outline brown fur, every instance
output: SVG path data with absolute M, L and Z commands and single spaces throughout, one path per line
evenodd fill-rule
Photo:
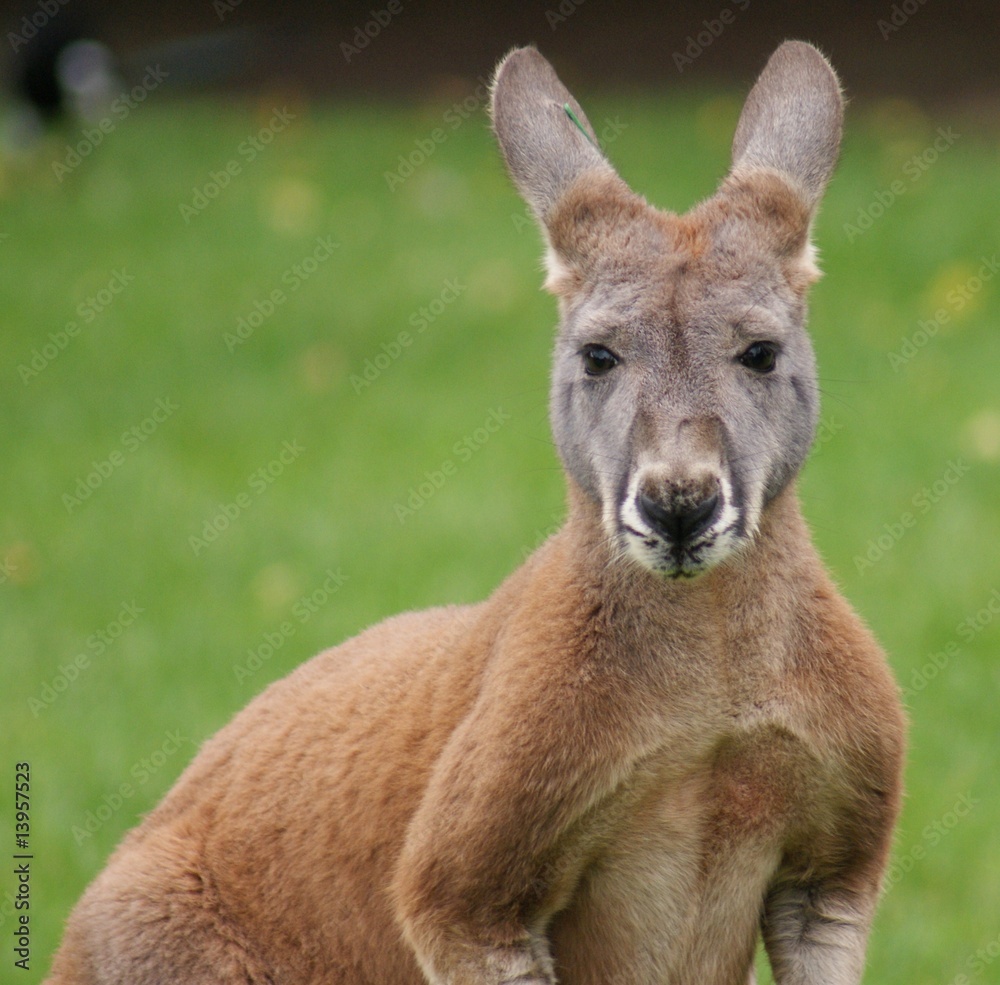
M 880 649 L 826 576 L 802 519 L 793 483 L 767 504 L 754 539 L 734 556 L 692 580 L 669 580 L 625 558 L 608 542 L 599 505 L 570 479 L 567 524 L 479 605 L 399 615 L 316 657 L 268 689 L 207 743 L 158 808 L 129 834 L 73 911 L 47 985 L 746 985 L 757 939 L 762 932 L 782 985 L 841 985 L 859 977 L 864 944 L 900 803 L 904 724 L 893 680 Z M 617 263 L 633 251 L 712 277 L 723 214 L 748 210 L 783 257 L 809 225 L 780 180 L 758 175 L 758 195 L 738 183 L 732 195 L 681 218 L 655 215 L 635 196 L 606 184 L 567 198 L 551 217 L 565 262 L 607 262 L 607 236 L 623 235 Z M 670 259 L 659 257 L 657 242 L 670 243 Z M 672 286 L 657 304 L 677 304 Z

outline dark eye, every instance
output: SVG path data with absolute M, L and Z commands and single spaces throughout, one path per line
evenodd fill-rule
M 739 357 L 741 364 L 757 373 L 764 374 L 771 372 L 775 368 L 778 350 L 774 343 L 762 341 L 751 344 Z
M 583 349 L 582 354 L 587 375 L 592 376 L 600 376 L 606 374 L 618 364 L 618 358 L 607 349 L 601 346 L 589 345 Z

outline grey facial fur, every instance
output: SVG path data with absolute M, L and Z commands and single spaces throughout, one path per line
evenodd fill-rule
M 809 234 L 812 217 L 836 159 L 842 115 L 841 97 L 833 72 L 813 47 L 792 43 L 779 48 L 749 96 L 737 128 L 732 169 L 715 196 L 682 216 L 656 210 L 630 191 L 563 110 L 568 102 L 591 134 L 590 124 L 541 56 L 519 60 L 518 75 L 495 94 L 494 125 L 512 176 L 538 218 L 547 242 L 548 287 L 560 297 L 561 323 L 556 344 L 550 408 L 554 437 L 567 472 L 599 508 L 604 529 L 616 548 L 645 566 L 673 577 L 691 577 L 711 568 L 754 536 L 766 505 L 796 476 L 812 442 L 818 415 L 815 361 L 804 326 L 806 286 L 817 276 Z

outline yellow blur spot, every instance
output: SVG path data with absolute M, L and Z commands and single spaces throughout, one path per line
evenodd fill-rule
M 262 609 L 269 615 L 287 609 L 302 592 L 301 582 L 295 571 L 287 564 L 277 562 L 261 569 L 253 579 L 252 590 L 255 598 Z
M 342 351 L 329 342 L 319 342 L 304 350 L 300 357 L 298 366 L 300 378 L 308 391 L 315 393 L 327 392 L 343 377 L 346 364 Z
M 27 585 L 37 580 L 40 566 L 34 546 L 26 542 L 15 542 L 0 553 L 0 584 Z
M 973 455 L 983 461 L 992 462 L 1000 461 L 1000 412 L 993 409 L 984 409 L 976 414 L 966 422 L 964 429 L 964 435 Z
M 457 172 L 444 168 L 426 167 L 413 178 L 413 201 L 420 212 L 429 219 L 442 220 L 450 216 L 461 215 L 468 207 L 470 201 L 469 184 L 466 178 Z
M 987 294 L 986 286 L 991 275 L 988 271 L 984 278 L 980 264 L 963 260 L 952 263 L 940 268 L 925 290 L 923 301 L 923 306 L 927 314 L 935 318 L 943 334 L 947 334 L 952 327 L 980 310 Z
M 315 233 L 318 228 L 322 198 L 320 191 L 314 184 L 297 178 L 283 178 L 268 189 L 263 206 L 265 219 L 271 229 L 279 233 L 290 235 L 301 235 Z
M 912 175 L 903 172 L 903 166 L 915 156 L 924 151 L 934 128 L 930 120 L 916 104 L 902 98 L 890 98 L 876 101 L 862 111 L 861 118 L 868 136 L 877 143 L 879 150 L 879 179 L 887 186 L 894 181 L 902 181 L 908 191 L 913 185 Z
M 863 116 L 864 123 L 874 136 L 888 143 L 903 142 L 917 142 L 922 146 L 926 141 L 927 135 L 933 131 L 930 119 L 917 104 L 902 98 L 887 98 L 875 102 L 869 106 Z
M 478 309 L 498 312 L 508 310 L 518 297 L 521 280 L 514 264 L 507 259 L 493 259 L 485 262 L 474 268 L 468 276 L 468 304 Z

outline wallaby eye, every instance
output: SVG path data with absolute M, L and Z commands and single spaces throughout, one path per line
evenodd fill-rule
M 583 349 L 582 354 L 587 375 L 592 376 L 601 376 L 607 373 L 618 364 L 618 358 L 606 348 L 596 345 L 588 345 Z
M 739 357 L 740 363 L 753 371 L 762 374 L 770 373 L 775 367 L 778 351 L 777 346 L 770 342 L 762 341 L 751 344 Z

